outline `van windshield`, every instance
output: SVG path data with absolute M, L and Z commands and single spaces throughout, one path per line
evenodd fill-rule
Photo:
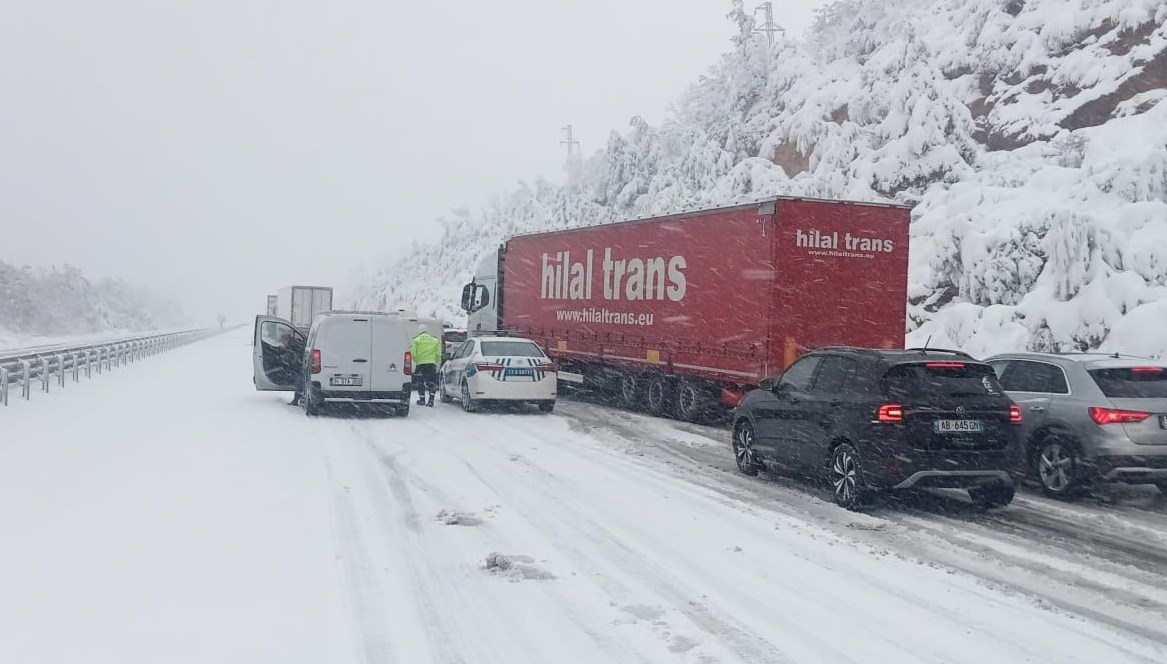
M 531 342 L 521 341 L 484 341 L 482 344 L 482 355 L 488 356 L 531 357 L 540 358 L 545 356 L 537 345 Z
M 985 364 L 960 362 L 923 362 L 898 365 L 890 369 L 882 379 L 883 392 L 889 397 L 900 399 L 909 398 L 926 400 L 930 397 L 956 398 L 1001 395 L 1003 391 L 992 368 Z

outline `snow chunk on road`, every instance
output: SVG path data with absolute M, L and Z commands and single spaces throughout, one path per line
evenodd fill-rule
M 436 515 L 435 519 L 446 525 L 476 526 L 482 524 L 483 520 L 472 513 L 443 509 Z
M 556 578 L 553 574 L 533 564 L 536 561 L 532 557 L 524 555 L 505 555 L 495 552 L 487 555 L 485 559 L 485 569 L 493 574 L 502 575 L 514 581 L 525 579 L 534 580 L 550 580 Z

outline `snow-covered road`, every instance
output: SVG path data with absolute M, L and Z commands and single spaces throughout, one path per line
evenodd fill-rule
M 839 510 L 808 484 L 776 477 L 753 479 L 734 475 L 723 432 L 567 402 L 555 414 L 465 414 L 455 407 L 415 408 L 409 419 L 356 417 L 307 418 L 282 395 L 257 394 L 251 387 L 248 330 L 187 346 L 0 414 L 0 662 L 500 662 L 1161 662 L 1167 660 L 1167 504 L 1155 494 L 1123 495 L 1120 504 L 1059 505 L 1029 495 L 1001 514 L 983 515 L 943 497 L 891 504 L 863 516 Z

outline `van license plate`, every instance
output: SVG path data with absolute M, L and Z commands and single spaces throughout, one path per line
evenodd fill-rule
M 979 420 L 937 420 L 933 422 L 934 433 L 978 433 L 983 431 L 983 423 Z
M 363 385 L 363 377 L 332 377 L 330 380 L 330 386 L 358 387 Z
M 1167 429 L 1167 415 L 1160 415 L 1159 419 L 1161 428 L 1166 429 Z

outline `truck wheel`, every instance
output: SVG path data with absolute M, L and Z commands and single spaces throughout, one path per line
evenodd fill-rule
M 655 416 L 661 416 L 667 411 L 672 394 L 670 381 L 665 376 L 655 376 L 649 379 L 644 398 L 644 407 L 646 412 Z
M 548 401 L 546 402 L 542 402 L 538 404 L 539 410 L 544 413 L 550 413 L 554 410 L 556 402 L 554 401 Z
M 622 404 L 627 408 L 633 410 L 638 410 L 642 404 L 642 398 L 643 388 L 642 381 L 639 376 L 631 374 L 624 374 L 621 379 L 620 386 L 620 396 Z
M 674 413 L 677 419 L 690 422 L 697 422 L 710 408 L 711 400 L 707 392 L 699 382 L 684 380 L 677 385 L 675 390 Z

